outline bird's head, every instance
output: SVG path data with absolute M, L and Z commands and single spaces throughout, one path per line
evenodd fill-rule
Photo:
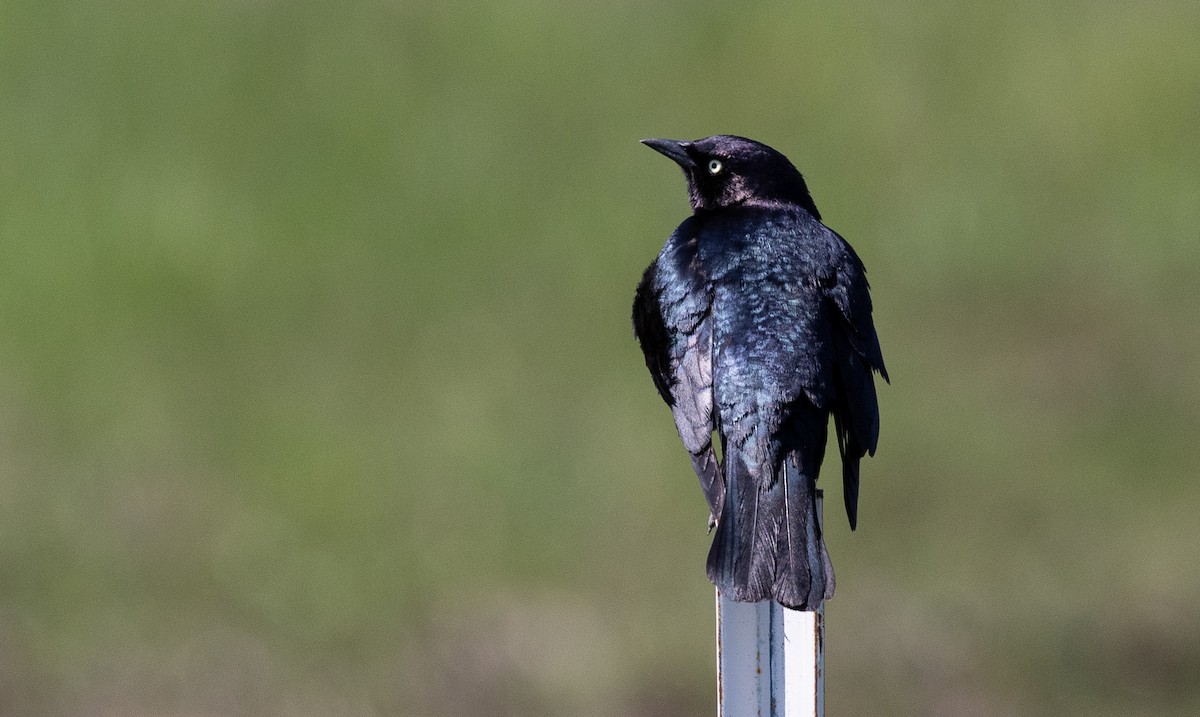
M 768 146 L 745 138 L 728 135 L 718 135 L 694 141 L 682 141 L 662 139 L 646 139 L 641 142 L 672 159 L 682 168 L 687 180 L 691 205 L 697 213 L 731 206 L 788 203 L 803 207 L 816 218 L 820 217 L 801 174 L 785 156 Z

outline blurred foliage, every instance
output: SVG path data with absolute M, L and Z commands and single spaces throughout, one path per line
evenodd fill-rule
M 713 713 L 712 594 L 702 571 L 708 541 L 702 497 L 631 336 L 627 310 L 640 272 L 687 209 L 679 171 L 635 140 L 734 132 L 772 143 L 804 170 L 827 221 L 853 243 L 871 270 L 879 329 L 894 384 L 881 391 L 884 430 L 879 454 L 865 466 L 860 531 L 846 531 L 834 484 L 827 518 L 840 592 L 828 608 L 828 715 L 1193 715 L 1200 711 L 1200 446 L 1200 70 L 1197 3 L 657 3 L 211 2 L 206 4 L 42 1 L 0 7 L 0 713 L 18 715 L 677 715 Z

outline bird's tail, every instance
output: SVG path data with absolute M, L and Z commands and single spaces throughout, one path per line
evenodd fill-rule
M 836 585 L 817 516 L 815 478 L 820 456 L 807 471 L 798 453 L 789 454 L 774 470 L 756 470 L 746 455 L 731 449 L 725 457 L 726 490 L 720 518 L 707 564 L 708 577 L 723 593 L 739 601 L 752 602 L 774 599 L 788 608 L 814 611 L 821 601 L 832 597 Z

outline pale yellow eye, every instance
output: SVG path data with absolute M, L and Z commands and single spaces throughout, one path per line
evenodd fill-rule
M 713 175 L 719 174 L 723 170 L 723 166 L 722 162 L 716 159 L 711 159 L 708 164 L 708 171 Z

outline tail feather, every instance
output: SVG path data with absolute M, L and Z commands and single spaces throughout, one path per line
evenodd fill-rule
M 742 602 L 754 602 L 771 599 L 771 573 L 765 572 L 771 565 L 764 566 L 763 555 L 774 555 L 759 549 L 755 537 L 762 530 L 767 530 L 771 517 L 770 507 L 761 501 L 762 494 L 748 456 L 742 451 L 729 445 L 723 461 L 725 472 L 725 491 L 721 514 L 707 562 L 708 578 L 725 593 Z
M 788 607 L 798 609 L 814 609 L 823 600 L 832 597 L 834 586 L 832 567 L 826 550 L 817 514 L 815 477 L 802 468 L 795 453 L 781 465 L 781 480 L 786 496 L 785 542 L 776 548 L 779 564 L 774 590 L 775 600 Z
M 713 544 L 708 557 L 708 576 L 724 593 L 739 601 L 752 602 L 773 599 L 790 608 L 813 610 L 822 600 L 832 597 L 834 586 L 833 573 L 816 515 L 815 477 L 802 470 L 795 453 L 779 463 L 773 474 L 766 465 L 759 470 L 741 451 L 729 450 L 724 461 L 726 480 L 725 499 Z

